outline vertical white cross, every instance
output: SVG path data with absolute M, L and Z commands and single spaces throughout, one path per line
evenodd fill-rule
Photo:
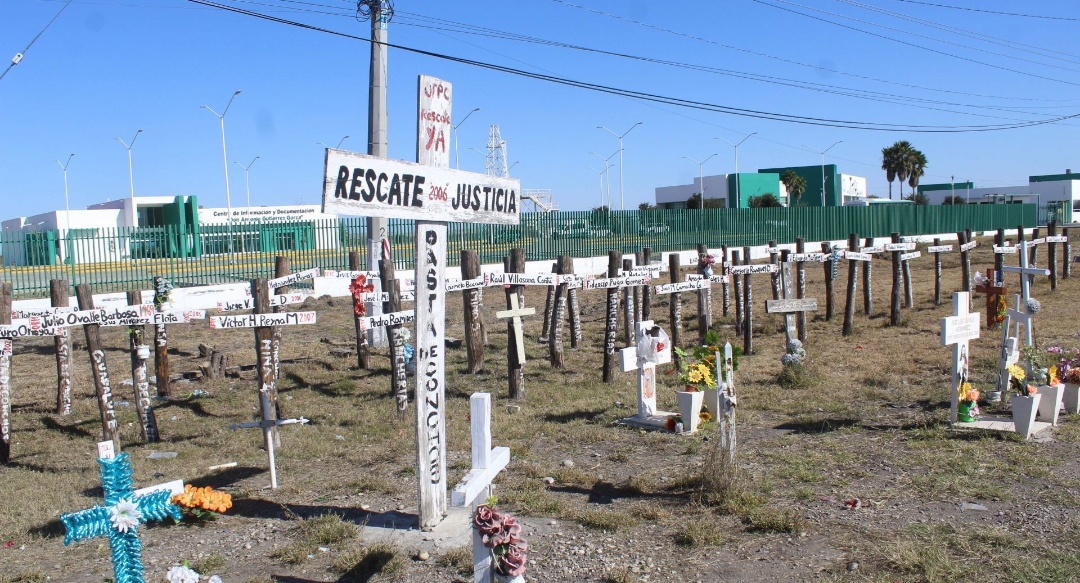
M 535 308 L 531 308 L 519 307 L 518 298 L 518 294 L 511 294 L 509 299 L 512 309 L 500 311 L 496 311 L 496 319 L 502 319 L 511 318 L 514 334 L 514 339 L 519 363 L 523 365 L 526 361 L 525 356 L 522 316 L 534 315 L 536 312 Z
M 642 362 L 638 354 L 637 345 L 648 333 L 654 326 L 653 320 L 641 321 L 637 326 L 634 345 L 620 350 L 620 370 L 624 372 L 638 370 L 638 410 L 637 417 L 642 418 L 648 417 L 656 414 L 656 364 L 663 364 L 671 361 L 671 346 L 665 346 L 658 354 L 658 362 L 654 363 L 646 361 Z
M 1040 275 L 1049 276 L 1049 270 L 1035 267 L 1030 267 L 1028 261 L 1029 260 L 1028 249 L 1029 242 L 1023 241 L 1019 243 L 1019 255 L 1020 267 L 1004 266 L 1002 271 L 1021 274 L 1021 294 L 1023 305 L 1018 307 L 1017 310 L 1027 316 L 1025 319 L 1026 345 L 1033 346 L 1033 327 L 1027 307 L 1030 298 L 1030 280 L 1029 275 Z
M 508 447 L 491 447 L 490 411 L 490 393 L 474 393 L 470 398 L 470 408 L 472 447 L 472 468 L 451 492 L 451 505 L 455 507 L 472 506 L 475 512 L 475 507 L 488 497 L 492 480 L 509 463 L 510 451 Z M 482 536 L 474 526 L 472 530 L 472 540 L 474 571 L 474 583 L 490 583 L 493 577 L 494 568 L 489 550 L 484 546 Z
M 941 344 L 944 346 L 953 345 L 953 359 L 951 383 L 950 423 L 956 423 L 957 419 L 960 387 L 968 380 L 970 355 L 968 341 L 979 337 L 981 314 L 977 312 L 969 312 L 970 300 L 970 292 L 954 292 L 953 297 L 953 316 L 946 317 L 941 319 Z
M 715 352 L 715 371 L 718 384 L 718 395 L 716 409 L 713 413 L 717 418 L 720 425 L 720 438 L 728 447 L 730 456 L 733 461 L 735 455 L 736 433 L 734 419 L 734 412 L 737 402 L 737 398 L 733 378 L 733 351 L 730 343 L 725 343 L 723 354 Z

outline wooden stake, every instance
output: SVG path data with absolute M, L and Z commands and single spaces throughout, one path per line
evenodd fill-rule
M 275 421 L 279 418 L 276 400 L 276 380 L 274 368 L 275 363 L 274 354 L 273 327 L 262 326 L 254 328 L 257 374 L 259 382 L 259 390 L 261 419 L 265 421 Z M 251 294 L 254 307 L 253 314 L 271 313 L 267 280 L 262 278 L 251 280 Z M 264 432 L 264 444 L 271 462 L 271 487 L 276 489 L 276 469 L 273 463 L 275 448 L 281 442 L 275 425 Z
M 622 304 L 623 310 L 624 345 L 627 347 L 635 345 L 634 334 L 635 326 L 634 317 L 633 296 L 630 288 L 625 288 Z M 625 273 L 633 268 L 633 261 L 629 259 L 622 259 L 622 269 Z
M 902 276 L 903 280 L 904 302 L 904 307 L 909 309 L 913 308 L 913 294 L 911 274 L 910 260 L 902 260 L 901 263 Z
M 552 367 L 559 369 L 564 368 L 565 364 L 562 337 L 563 326 L 564 322 L 568 289 L 568 284 L 562 283 L 557 286 L 550 286 L 549 289 L 554 289 L 552 325 L 548 338 L 549 350 L 549 356 Z M 572 273 L 572 257 L 565 255 L 559 255 L 556 264 L 556 274 L 562 275 Z
M 544 317 L 540 339 L 543 343 L 548 340 L 552 324 L 553 300 L 555 290 L 555 286 L 548 286 L 547 289 L 544 313 Z M 556 273 L 557 267 L 557 263 L 552 263 L 551 269 L 551 273 Z
M 12 354 L 0 354 L 0 464 L 6 465 L 10 463 L 12 448 L 11 413 L 12 398 L 11 393 L 11 368 Z M 12 283 L 3 281 L 0 285 L 0 325 L 10 325 L 12 312 Z
M 853 260 L 849 260 L 848 265 L 848 279 L 844 320 L 842 330 L 842 336 L 850 336 L 853 332 L 853 320 L 856 285 L 858 274 L 858 261 Z M 850 234 L 848 242 L 848 252 L 858 252 L 858 234 Z
M 508 349 L 508 394 L 510 399 L 519 400 L 525 398 L 525 391 L 523 371 L 523 364 L 519 361 L 516 351 Z M 521 248 L 513 248 L 511 252 L 506 273 L 524 273 L 526 260 L 525 249 Z M 507 286 L 505 290 L 506 298 L 506 309 L 511 310 L 516 308 L 511 302 L 511 295 L 519 293 L 519 289 L 525 286 Z M 513 323 L 512 319 L 507 319 L 507 329 L 508 339 L 514 337 Z M 517 307 L 525 307 L 520 302 Z
M 603 381 L 609 383 L 614 382 L 615 374 L 618 369 L 618 356 L 616 352 L 616 343 L 617 333 L 619 288 L 612 287 L 607 289 L 607 299 L 605 325 L 605 338 L 603 374 Z M 618 276 L 621 259 L 621 253 L 617 251 L 610 251 L 607 276 L 610 278 Z
M 355 315 L 355 309 L 353 314 L 357 360 L 357 365 L 360 370 L 368 370 L 370 367 L 370 351 L 367 341 L 367 332 L 361 328 L 361 316 Z M 349 271 L 361 271 L 361 253 L 353 250 L 349 253 Z
M 745 320 L 744 303 L 744 299 L 742 291 L 742 277 L 732 276 L 735 299 L 735 312 L 736 316 L 735 331 L 737 336 L 743 335 Z M 741 264 L 741 252 L 737 250 L 731 250 L 731 264 L 736 266 Z
M 971 283 L 972 285 L 970 262 L 970 252 L 962 247 L 969 242 L 966 232 L 958 232 L 957 235 L 961 251 L 962 283 L 962 291 L 971 293 Z
M 1071 275 L 1071 264 L 1073 260 L 1071 249 L 1071 243 L 1069 240 L 1069 227 L 1064 227 L 1062 233 L 1066 240 L 1063 247 L 1062 279 L 1068 279 Z
M 1016 245 L 1019 246 L 1025 239 L 1025 234 L 1023 225 L 1019 225 L 1017 228 L 1017 240 Z M 1022 273 L 1020 275 L 1021 282 L 1018 284 L 1018 288 L 1023 286 L 1023 281 L 1025 277 Z M 1023 266 L 1023 260 L 1019 257 L 1019 253 L 1017 253 L 1018 259 L 1018 266 Z
M 805 267 L 803 260 L 796 262 L 796 295 L 797 299 L 804 299 L 806 291 Z M 798 336 L 800 341 L 805 343 L 807 340 L 807 319 L 806 312 L 798 312 L 797 322 Z M 796 237 L 796 253 L 801 254 L 805 253 L 805 239 L 802 237 Z
M 899 325 L 901 317 L 901 297 L 902 275 L 900 256 L 901 251 L 891 251 L 892 267 L 892 283 L 890 309 L 890 323 L 893 327 Z M 900 234 L 894 231 L 891 235 L 892 244 L 900 243 Z
M 1050 271 L 1049 275 L 1051 290 L 1056 292 L 1058 278 L 1056 250 L 1057 246 L 1056 242 L 1048 242 L 1048 267 Z M 1052 221 L 1048 226 L 1048 236 L 1057 236 L 1057 226 L 1056 221 Z
M 275 380 L 270 397 L 270 402 L 274 406 L 275 414 L 274 419 L 277 419 L 276 413 L 278 409 L 278 398 L 276 382 L 280 377 L 280 371 L 282 336 L 282 326 L 272 326 L 271 330 L 272 334 L 272 348 L 271 352 L 272 362 L 272 371 Z M 285 256 L 277 256 L 275 260 L 275 279 L 289 275 L 291 271 L 290 259 Z M 275 443 L 275 447 L 280 448 L 281 444 L 280 432 L 276 426 L 272 431 Z M 289 290 L 287 285 L 273 289 L 273 294 L 286 294 Z M 285 310 L 285 306 L 275 306 L 271 312 L 277 313 Z
M 1031 245 L 1029 248 L 1029 266 L 1033 267 L 1037 267 L 1038 250 L 1039 246 L 1037 245 Z M 1040 234 L 1041 228 L 1036 227 L 1033 232 L 1032 239 L 1035 240 L 1040 238 Z M 1034 275 L 1029 276 L 1029 283 L 1034 281 Z
M 934 301 L 935 305 L 941 305 L 941 275 L 942 271 L 941 262 L 941 252 L 935 252 L 934 255 L 935 282 Z M 934 238 L 933 244 L 936 248 L 942 244 L 940 238 Z
M 88 324 L 83 326 L 86 339 L 87 349 L 90 359 L 98 402 L 103 432 L 103 441 L 113 441 L 115 450 L 120 452 L 120 444 L 117 420 L 113 400 L 111 385 L 107 370 L 106 359 L 100 336 L 100 324 Z M 90 286 L 84 283 L 76 286 L 76 295 L 80 310 L 91 310 L 95 307 Z M 5 311 L 10 315 L 10 309 Z
M 396 324 L 389 327 L 388 335 L 391 371 L 391 397 L 395 399 L 397 415 L 399 422 L 404 422 L 407 416 L 409 392 L 404 353 L 405 331 L 402 324 Z M 380 259 L 378 263 L 380 272 L 381 288 L 387 295 L 387 300 L 383 304 L 383 313 L 394 313 L 401 310 L 400 292 L 392 259 Z M 367 337 L 366 330 L 360 335 Z
M 726 280 L 721 284 L 723 297 L 722 300 L 722 312 L 724 317 L 728 316 L 730 307 L 729 290 L 729 284 Z M 728 262 L 728 245 L 722 245 L 721 250 L 722 249 L 719 272 L 723 274 L 726 270 Z M 703 246 L 704 245 L 699 245 L 699 255 Z M 711 314 L 711 306 L 709 309 Z
M 632 286 L 633 304 L 634 326 L 635 331 L 642 320 L 641 316 L 643 312 L 641 300 L 642 298 L 641 286 Z M 642 256 L 640 252 L 635 254 L 635 267 L 639 267 L 643 265 L 642 260 Z
M 998 253 L 994 253 L 994 270 L 999 274 L 1003 274 L 1004 260 L 1004 254 Z M 1004 228 L 999 228 L 996 232 L 994 240 L 994 246 L 1001 247 L 1005 245 L 1005 237 Z M 1003 276 L 1001 281 L 1004 281 Z
M 651 310 L 652 288 L 650 284 L 642 287 L 642 305 L 641 320 L 651 320 Z M 647 267 L 651 265 L 651 248 L 647 247 L 642 247 L 642 254 L 643 266 Z
M 822 252 L 830 256 L 828 260 L 823 263 L 826 298 L 826 310 L 825 321 L 831 321 L 834 314 L 834 279 L 833 274 L 835 267 L 835 260 L 831 258 L 833 252 L 831 242 L 822 242 L 821 245 Z
M 481 314 L 482 308 L 482 299 L 478 289 L 467 289 L 462 292 L 465 332 L 465 341 L 469 374 L 475 374 L 483 370 L 484 362 L 484 325 Z M 460 251 L 461 257 L 460 265 L 463 280 L 471 280 L 481 277 L 481 271 L 478 252 L 464 249 Z
M 153 443 L 159 441 L 159 433 L 150 393 L 146 359 L 139 354 L 140 347 L 145 346 L 149 351 L 149 345 L 143 343 L 147 342 L 145 325 L 128 326 L 132 375 L 132 380 L 137 416 L 139 420 L 143 440 L 147 443 Z M 128 305 L 138 305 L 142 302 L 140 290 L 127 291 L 126 297 Z
M 168 341 L 167 328 L 165 324 L 157 324 L 154 326 L 155 332 L 155 371 L 157 396 L 164 398 L 171 398 L 170 373 L 168 353 Z M 171 284 L 163 277 L 153 277 L 156 303 L 161 303 Z M 63 292 L 65 305 L 67 305 L 66 284 Z
M 577 286 L 568 286 L 567 295 L 567 301 L 569 321 L 571 326 L 571 348 L 574 349 L 578 348 L 582 340 L 582 331 L 580 315 L 580 310 Z M 574 274 L 573 262 L 571 258 L 568 274 Z
M 705 335 L 711 326 L 712 322 L 711 289 L 708 287 L 698 291 L 698 320 L 699 340 L 703 341 Z M 698 263 L 699 267 L 696 271 L 699 275 L 703 273 L 700 267 L 702 261 L 708 254 L 708 247 L 704 244 L 697 245 L 698 257 Z M 725 256 L 719 263 L 722 274 L 726 268 L 726 249 L 723 256 Z M 737 303 L 738 301 L 739 287 L 736 288 Z M 716 270 L 716 264 L 713 267 L 714 274 Z
M 60 327 L 59 334 L 54 337 L 57 369 L 57 396 L 55 413 L 59 415 L 70 415 L 72 406 L 71 385 L 71 361 L 69 331 L 68 327 Z M 52 307 L 69 307 L 68 283 L 64 280 L 55 279 L 50 281 L 50 298 Z
M 776 273 L 771 274 L 772 299 L 777 301 L 780 297 L 780 270 L 778 269 Z M 769 255 L 770 264 L 778 264 L 779 260 L 779 253 L 773 252 L 777 247 L 776 240 L 768 240 L 768 246 L 770 250 Z
M 864 316 L 871 317 L 873 312 L 872 297 L 872 261 L 866 261 L 864 266 L 863 277 L 863 292 Z M 865 239 L 864 246 L 868 247 L 872 247 L 874 243 L 874 239 L 870 237 Z
M 679 293 L 674 293 L 669 296 L 670 334 L 669 334 L 673 347 L 677 347 L 681 346 L 681 301 Z M 680 258 L 678 253 L 671 253 L 668 257 L 670 283 L 678 283 L 681 269 L 680 262 Z M 673 355 L 676 370 L 681 370 L 681 360 L 673 350 Z
M 747 273 L 744 277 L 743 287 L 744 297 L 743 301 L 744 305 L 744 343 L 743 354 L 750 355 L 754 353 L 753 348 L 753 318 L 751 274 Z M 743 248 L 744 259 L 743 265 L 751 265 L 751 251 L 749 246 Z

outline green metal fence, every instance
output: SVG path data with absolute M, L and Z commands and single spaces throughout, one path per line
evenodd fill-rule
M 802 236 L 808 241 L 846 239 L 851 232 L 863 237 L 884 237 L 896 231 L 906 235 L 951 233 L 966 229 L 978 231 L 1036 225 L 1036 204 L 927 206 L 901 205 L 858 207 L 613 211 L 593 211 L 523 214 L 517 226 L 503 226 L 451 223 L 448 229 L 448 264 L 458 265 L 461 249 L 477 250 L 482 263 L 500 263 L 513 247 L 523 247 L 529 260 L 549 260 L 561 255 L 584 257 L 605 255 L 610 250 L 633 252 L 647 246 L 656 252 L 692 249 L 702 242 L 710 247 L 764 245 L 770 240 L 787 244 Z M 338 220 L 295 223 L 224 225 L 205 225 L 197 232 L 172 227 L 97 229 L 70 229 L 63 238 L 56 231 L 6 232 L 0 238 L 4 264 L 0 279 L 12 282 L 17 297 L 47 297 L 50 279 L 66 279 L 70 285 L 88 283 L 98 292 L 148 288 L 153 276 L 165 276 L 179 286 L 210 285 L 272 276 L 275 256 L 289 255 L 294 271 L 314 267 L 341 270 L 348 268 L 348 252 L 362 250 L 367 237 L 365 219 L 345 218 Z M 415 263 L 413 221 L 390 220 L 388 234 L 397 268 L 410 270 Z M 366 269 L 366 254 L 362 253 L 361 263 Z

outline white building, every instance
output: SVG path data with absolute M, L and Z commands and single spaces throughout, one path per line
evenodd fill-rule
M 920 185 L 917 190 L 926 196 L 931 204 L 941 204 L 949 197 L 957 197 L 968 203 L 1030 203 L 1045 206 L 1052 203 L 1067 202 L 1072 209 L 1080 211 L 1080 175 L 1067 170 L 1065 174 L 1030 176 L 1028 185 L 976 188 L 972 182 Z

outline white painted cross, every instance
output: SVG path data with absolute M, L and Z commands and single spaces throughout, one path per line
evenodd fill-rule
M 1031 298 L 1030 293 L 1031 280 L 1028 276 L 1040 275 L 1049 276 L 1049 270 L 1035 267 L 1029 267 L 1029 257 L 1028 250 L 1029 242 L 1024 241 L 1018 244 L 1020 267 L 1004 266 L 1002 271 L 1013 273 L 1019 273 L 1024 277 L 1021 277 L 1021 288 L 1022 306 L 1018 306 L 1017 311 L 1021 311 L 1025 314 L 1023 319 L 1025 324 L 1026 338 L 1026 346 L 1033 346 L 1033 331 L 1032 322 L 1027 307 L 1028 303 Z
M 956 423 L 957 419 L 960 387 L 968 380 L 970 356 L 969 351 L 969 341 L 980 337 L 980 330 L 981 312 L 969 312 L 970 300 L 970 292 L 954 292 L 953 297 L 953 316 L 941 318 L 941 346 L 953 346 L 951 386 L 950 423 Z
M 526 362 L 525 355 L 523 325 L 521 318 L 523 316 L 535 315 L 536 311 L 535 308 L 523 308 L 518 306 L 518 294 L 511 294 L 509 299 L 512 309 L 500 311 L 496 312 L 496 319 L 505 319 L 510 318 L 512 323 L 515 346 L 519 363 L 523 365 Z
M 269 402 L 269 388 L 266 384 L 260 390 L 261 410 L 263 414 L 263 420 L 255 422 L 232 424 L 228 428 L 233 431 L 243 428 L 250 428 L 257 427 L 263 429 L 265 446 L 267 451 L 270 474 L 271 488 L 276 490 L 277 484 L 276 464 L 274 442 L 272 435 L 273 429 L 278 426 L 293 424 L 306 424 L 310 421 L 303 417 L 296 419 L 277 420 L 272 417 L 273 409 Z
M 651 416 L 664 414 L 656 410 L 656 365 L 671 362 L 671 345 L 656 346 L 657 362 L 653 363 L 647 360 L 643 354 L 639 354 L 638 348 L 646 338 L 651 337 L 654 329 L 659 333 L 659 327 L 655 327 L 653 321 L 649 320 L 638 323 L 636 333 L 636 340 L 635 345 L 620 350 L 620 369 L 624 372 L 638 370 L 638 418 L 646 418 Z M 658 343 L 651 341 L 650 347 Z
M 484 502 L 490 494 L 490 485 L 496 475 L 508 465 L 510 458 L 510 451 L 508 447 L 491 447 L 490 410 L 490 393 L 474 393 L 470 398 L 470 409 L 472 448 L 472 468 L 454 488 L 451 494 L 451 505 L 455 507 L 471 507 L 475 510 L 476 505 Z M 483 537 L 474 526 L 472 538 L 474 583 L 489 583 L 493 580 L 494 568 L 490 551 L 483 545 Z
M 718 384 L 717 391 L 706 391 L 706 397 L 710 399 L 709 407 L 711 412 L 716 415 L 720 426 L 720 433 L 721 445 L 728 448 L 730 459 L 735 460 L 736 432 L 734 416 L 737 399 L 733 376 L 733 351 L 730 343 L 725 343 L 723 355 L 719 352 L 715 352 L 715 372 Z
M 1025 321 L 1025 325 L 1029 325 L 1031 316 L 1016 310 L 1008 310 L 1004 321 L 1001 348 L 999 356 L 999 367 L 996 388 L 1004 394 L 1008 391 L 1010 378 L 1007 368 L 1019 361 L 1018 339 L 1020 321 Z M 1018 309 L 1020 301 L 1020 296 L 1016 294 L 1015 299 Z M 1016 327 L 1016 332 L 1012 333 L 1014 323 Z M 1013 319 L 1014 313 L 1016 317 L 1015 323 Z
M 789 343 L 793 340 L 799 339 L 796 327 L 796 313 L 800 312 L 817 311 L 817 302 L 816 298 L 795 299 L 790 297 L 794 295 L 790 262 L 785 262 L 781 271 L 781 281 L 783 297 L 777 300 L 766 300 L 766 313 L 784 313 L 786 341 Z

